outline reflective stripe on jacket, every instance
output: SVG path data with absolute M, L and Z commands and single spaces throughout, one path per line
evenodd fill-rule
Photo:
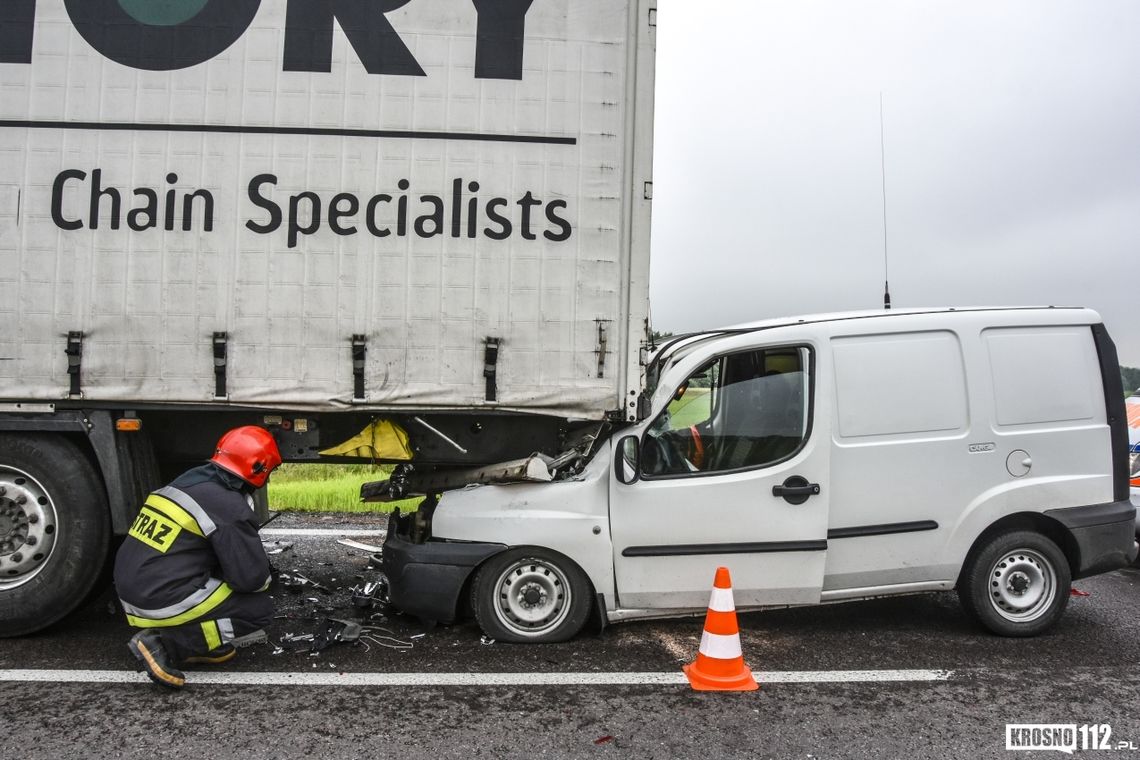
M 242 489 L 244 481 L 210 463 L 188 471 L 167 486 L 148 495 L 115 558 L 115 585 L 131 624 L 140 627 L 177 625 L 204 615 L 235 592 L 253 592 L 266 589 L 270 580 L 268 559 L 261 544 L 257 521 Z

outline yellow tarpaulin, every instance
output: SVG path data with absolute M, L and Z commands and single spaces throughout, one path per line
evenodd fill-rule
M 377 420 L 350 439 L 336 446 L 319 452 L 322 456 L 335 456 L 356 457 L 369 459 L 409 461 L 413 458 L 407 433 L 399 426 L 388 420 Z

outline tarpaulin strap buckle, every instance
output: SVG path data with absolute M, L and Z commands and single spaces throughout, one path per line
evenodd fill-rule
M 486 392 L 485 397 L 487 401 L 497 401 L 497 363 L 501 339 L 493 337 L 486 337 L 485 342 L 484 376 L 486 379 Z
M 354 380 L 354 388 L 353 401 L 365 401 L 365 391 L 364 378 L 367 336 L 361 334 L 352 334 L 352 361 Z
M 227 399 L 227 358 L 228 332 L 213 332 L 213 354 L 215 381 L 215 389 L 214 396 L 218 399 Z
M 81 395 L 81 380 L 82 346 L 85 335 L 83 331 L 69 331 L 67 337 L 67 343 L 65 351 L 68 358 L 68 367 L 67 371 L 70 377 L 70 383 L 69 396 L 76 397 Z

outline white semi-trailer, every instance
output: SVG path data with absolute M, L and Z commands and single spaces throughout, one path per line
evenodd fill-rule
M 31 632 L 65 616 L 91 594 L 115 536 L 124 534 L 143 494 L 184 465 L 208 456 L 221 431 L 238 424 L 259 424 L 273 431 L 287 461 L 347 461 L 347 456 L 321 456 L 382 419 L 407 433 L 405 452 L 360 445 L 356 452 L 383 460 L 409 456 L 422 469 L 472 468 L 540 453 L 552 458 L 589 447 L 606 426 L 638 417 L 647 316 L 655 9 L 653 0 L 390 0 L 366 3 L 304 0 L 5 0 L 0 15 L 0 636 Z

